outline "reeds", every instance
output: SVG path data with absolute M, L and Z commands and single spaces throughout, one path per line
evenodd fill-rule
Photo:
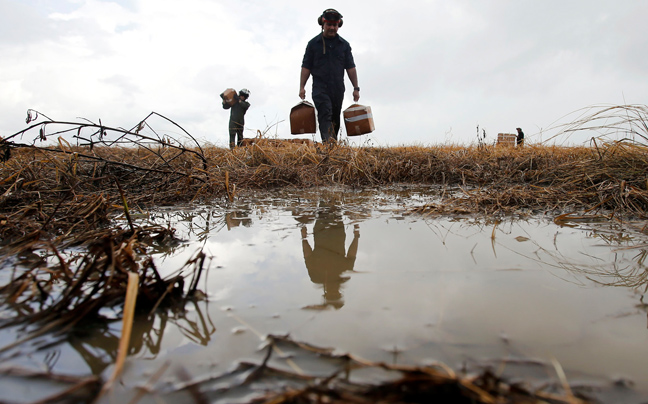
M 553 129 L 557 129 L 557 133 L 546 141 L 552 141 L 557 139 L 566 140 L 574 133 L 584 133 L 591 139 L 605 142 L 616 141 L 644 145 L 648 145 L 648 106 L 644 105 L 630 104 L 632 105 L 608 105 L 587 107 L 573 113 L 579 117 L 566 123 L 556 125 Z
M 451 213 L 453 209 L 483 214 L 511 214 L 523 208 L 536 212 L 602 209 L 643 217 L 648 206 L 648 149 L 642 145 L 620 142 L 588 147 L 569 147 L 530 145 L 521 148 L 483 147 L 423 147 L 359 148 L 343 146 L 328 147 L 291 144 L 275 147 L 256 144 L 232 150 L 214 147 L 204 148 L 205 165 L 188 155 L 170 161 L 157 158 L 166 151 L 154 155 L 144 148 L 96 147 L 91 151 L 78 147 L 61 149 L 56 153 L 33 147 L 16 149 L 0 168 L 0 237 L 4 243 L 17 240 L 35 231 L 43 231 L 57 235 L 88 234 L 106 224 L 110 214 L 125 210 L 119 186 L 127 199 L 131 212 L 143 211 L 146 207 L 226 198 L 230 200 L 247 192 L 282 187 L 307 188 L 336 185 L 347 186 L 355 189 L 381 187 L 397 184 L 425 184 L 462 191 L 444 193 L 443 207 L 430 206 L 428 212 Z

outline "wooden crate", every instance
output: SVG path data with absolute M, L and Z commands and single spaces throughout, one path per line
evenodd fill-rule
M 517 136 L 516 134 L 503 133 L 499 133 L 498 136 L 497 141 L 497 145 L 508 146 L 513 146 L 513 148 L 516 144 Z

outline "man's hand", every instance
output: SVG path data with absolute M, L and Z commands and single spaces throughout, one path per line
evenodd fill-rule
M 303 100 L 304 100 L 306 95 L 306 91 L 305 88 L 301 88 L 299 92 L 299 97 Z
M 353 93 L 354 102 L 357 102 L 359 100 L 360 96 L 359 90 L 354 90 Z

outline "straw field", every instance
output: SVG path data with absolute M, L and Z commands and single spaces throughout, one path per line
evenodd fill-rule
M 336 185 L 356 189 L 388 186 L 392 184 L 431 184 L 440 186 L 443 201 L 437 205 L 426 207 L 426 211 L 436 213 L 512 214 L 521 210 L 558 213 L 600 210 L 644 218 L 648 205 L 648 148 L 639 145 L 620 142 L 593 147 L 566 147 L 531 145 L 516 148 L 491 146 L 475 147 L 446 146 L 442 147 L 377 147 L 359 148 L 342 146 L 326 147 L 287 143 L 279 146 L 260 143 L 232 150 L 214 147 L 203 148 L 204 161 L 193 154 L 159 146 L 154 150 L 137 147 L 59 147 L 52 149 L 31 147 L 12 150 L 10 156 L 0 167 L 0 218 L 3 224 L 0 236 L 5 244 L 38 229 L 54 235 L 64 235 L 70 232 L 86 233 L 106 223 L 110 214 L 124 211 L 124 201 L 135 211 L 153 206 L 208 201 L 220 198 L 232 200 L 250 191 L 287 187 L 304 188 Z

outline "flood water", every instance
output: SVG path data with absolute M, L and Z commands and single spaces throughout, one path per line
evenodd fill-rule
M 477 216 L 436 217 L 413 213 L 411 209 L 439 199 L 440 190 L 430 189 L 382 191 L 284 191 L 241 198 L 232 203 L 155 209 L 147 220 L 173 226 L 183 243 L 154 252 L 155 265 L 163 272 L 172 273 L 202 250 L 208 257 L 208 268 L 198 284 L 205 297 L 188 303 L 184 310 L 164 311 L 153 317 L 137 319 L 127 365 L 108 402 L 125 402 L 159 370 L 162 376 L 150 388 L 161 396 L 179 394 L 178 368 L 184 368 L 192 380 L 210 380 L 230 370 L 240 360 L 260 362 L 265 354 L 259 350 L 266 335 L 289 335 L 291 339 L 379 362 L 422 365 L 441 361 L 457 371 L 491 366 L 510 379 L 521 380 L 533 386 L 559 382 L 556 363 L 563 369 L 570 384 L 584 387 L 606 401 L 636 403 L 648 401 L 648 310 L 642 301 L 648 275 L 643 256 L 648 238 L 636 224 L 605 220 L 575 221 L 559 226 L 553 222 L 554 215 L 542 212 L 497 218 Z M 43 369 L 71 375 L 97 374 L 107 378 L 115 360 L 121 325 L 119 321 L 91 326 L 67 339 L 3 354 L 3 365 Z M 50 393 L 48 385 L 23 384 L 10 395 L 4 385 L 16 381 L 0 380 L 0 399 L 29 402 Z M 1 330 L 3 345 L 15 339 L 17 330 Z M 218 385 L 202 386 L 216 402 L 219 398 Z M 139 402 L 156 402 L 151 393 Z

